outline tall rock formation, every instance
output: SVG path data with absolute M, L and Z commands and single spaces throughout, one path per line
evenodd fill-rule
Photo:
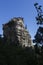
M 16 42 L 14 43 L 18 44 L 18 42 L 20 46 L 24 46 L 27 47 L 28 45 L 28 47 L 32 46 L 32 42 L 31 37 L 28 31 L 27 32 L 27 28 L 25 27 L 23 18 L 19 17 L 16 17 L 12 19 L 8 22 L 9 23 L 3 24 L 3 34 L 7 39 L 8 40 L 12 42 Z

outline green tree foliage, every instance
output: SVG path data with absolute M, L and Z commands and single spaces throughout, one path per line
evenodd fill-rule
M 35 42 L 38 43 L 42 44 L 43 42 L 43 27 L 39 27 L 35 36 Z
M 38 29 L 35 36 L 35 39 L 32 41 L 36 43 L 36 46 L 39 47 L 37 45 L 40 44 L 41 44 L 43 48 L 43 27 L 41 25 L 43 25 L 43 15 L 42 10 L 40 5 L 37 4 L 39 3 L 35 3 L 34 5 L 36 9 L 38 14 L 37 17 L 39 18 L 40 15 L 42 18 L 41 17 L 42 21 L 39 19 L 38 21 L 36 18 L 38 25 L 40 25 Z
M 8 43 L 4 41 L 6 44 L 3 45 L 3 43 L 1 43 L 2 45 L 2 47 L 0 47 L 0 65 L 33 65 L 31 64 L 36 65 L 37 63 L 37 59 L 33 49 L 31 48 L 22 48 L 21 46 L 17 46 L 13 44 L 15 43 L 9 44 Z
M 42 11 L 41 6 L 38 5 L 38 3 L 35 3 L 34 5 L 36 9 L 38 14 L 36 18 L 37 24 L 40 25 L 38 29 L 35 36 L 34 35 L 35 40 L 34 38 L 33 42 L 36 43 L 34 47 L 35 49 L 35 51 L 37 58 L 38 65 L 43 65 L 43 30 L 43 26 L 40 26 L 43 25 L 43 15 Z M 41 44 L 42 46 L 40 46 Z M 39 44 L 40 44 L 40 45 L 39 46 Z

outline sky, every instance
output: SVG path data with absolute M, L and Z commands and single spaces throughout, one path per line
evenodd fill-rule
M 43 9 L 43 0 L 0 0 L 0 34 L 4 34 L 3 33 L 2 27 L 3 28 L 2 24 L 4 24 L 8 22 L 10 20 L 12 19 L 10 18 L 17 17 L 23 17 L 24 19 L 24 24 L 27 25 L 27 30 L 28 30 L 30 34 L 32 39 L 33 39 L 35 35 L 38 28 L 38 25 L 37 27 L 35 16 L 36 18 L 37 14 L 36 10 L 34 6 L 34 3 L 38 2 L 40 6 L 41 4 Z

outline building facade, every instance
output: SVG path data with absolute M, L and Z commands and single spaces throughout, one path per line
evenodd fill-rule
M 25 27 L 23 18 L 19 17 L 16 17 L 12 19 L 8 22 L 9 23 L 3 24 L 3 34 L 7 39 L 8 40 L 12 42 L 18 43 L 19 41 L 19 45 L 27 47 L 28 45 L 28 47 L 32 46 L 32 42 L 31 37 L 28 31 L 27 32 L 27 28 Z

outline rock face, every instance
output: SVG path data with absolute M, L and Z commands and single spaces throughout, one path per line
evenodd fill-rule
M 19 45 L 27 47 L 28 45 L 28 47 L 32 46 L 32 42 L 31 37 L 28 31 L 27 32 L 27 28 L 24 26 L 24 22 L 23 18 L 19 17 L 16 18 L 16 17 L 12 19 L 8 22 L 9 23 L 3 24 L 3 34 L 7 39 L 8 40 L 12 42 L 18 43 L 19 41 Z

